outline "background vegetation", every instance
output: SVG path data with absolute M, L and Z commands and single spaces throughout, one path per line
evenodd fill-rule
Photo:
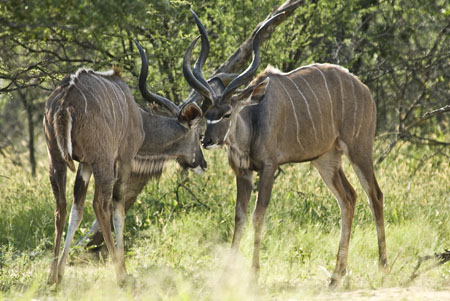
M 205 152 L 210 168 L 203 176 L 191 175 L 187 178 L 180 174 L 175 164 L 169 165 L 160 181 L 150 182 L 126 218 L 126 259 L 128 270 L 136 279 L 136 289 L 119 289 L 116 285 L 113 266 L 105 264 L 106 253 L 95 256 L 80 247 L 72 249 L 60 291 L 55 291 L 46 284 L 49 268 L 54 231 L 53 222 L 54 201 L 44 164 L 39 163 L 38 174 L 33 178 L 20 167 L 0 158 L 0 174 L 8 176 L 0 182 L 0 294 L 0 298 L 26 300 L 34 299 L 89 300 L 205 300 L 298 299 L 341 300 L 358 299 L 397 300 L 402 297 L 407 300 L 447 300 L 450 295 L 450 263 L 426 271 L 434 262 L 426 262 L 419 270 L 419 278 L 409 281 L 419 257 L 443 251 L 450 246 L 450 197 L 448 186 L 450 175 L 448 160 L 438 156 L 428 159 L 429 146 L 414 150 L 397 146 L 394 151 L 397 155 L 394 160 L 391 155 L 378 166 L 377 175 L 385 196 L 385 205 L 388 258 L 392 272 L 384 278 L 377 268 L 378 253 L 375 228 L 366 198 L 347 161 L 344 167 L 358 194 L 357 206 L 350 245 L 348 273 L 340 287 L 335 291 L 326 290 L 330 274 L 334 268 L 340 230 L 338 205 L 314 169 L 308 164 L 287 165 L 277 179 L 266 219 L 261 255 L 261 269 L 260 286 L 251 286 L 250 268 L 253 245 L 253 233 L 250 220 L 246 226 L 239 257 L 233 259 L 229 253 L 234 222 L 235 187 L 233 174 L 229 169 L 225 152 L 221 150 Z M 74 239 L 80 239 L 95 218 L 89 201 L 85 209 L 85 217 Z M 88 191 L 88 199 L 92 200 L 93 190 Z M 249 208 L 256 202 L 254 194 Z M 73 185 L 74 177 L 72 173 L 69 184 Z
M 319 297 L 334 265 L 339 229 L 339 208 L 310 165 L 287 165 L 277 180 L 266 222 L 262 258 L 262 290 L 246 286 L 253 233 L 248 226 L 242 248 L 243 259 L 236 259 L 232 270 L 225 269 L 234 219 L 235 184 L 223 151 L 206 153 L 210 168 L 204 176 L 184 178 L 173 164 L 159 182 L 151 182 L 127 218 L 127 262 L 131 273 L 138 278 L 136 291 L 132 292 L 116 290 L 112 268 L 76 249 L 69 260 L 77 265 L 67 269 L 62 292 L 50 293 L 45 285 L 53 236 L 53 218 L 54 202 L 46 172 L 46 153 L 41 122 L 46 98 L 61 78 L 82 66 L 98 70 L 120 66 L 139 103 L 141 99 L 136 90 L 139 59 L 130 39 L 137 38 L 146 47 L 150 62 L 149 84 L 152 90 L 179 103 L 188 95 L 189 89 L 182 76 L 181 61 L 187 45 L 198 34 L 187 6 L 192 5 L 210 33 L 211 52 L 203 71 L 208 76 L 245 41 L 255 26 L 283 2 L 274 0 L 256 1 L 181 1 L 70 0 L 0 1 L 0 298 L 66 297 L 71 299 L 108 297 L 148 299 L 238 299 L 258 295 L 263 298 Z M 418 256 L 450 249 L 449 115 L 444 113 L 450 102 L 450 3 L 446 0 L 353 0 L 341 1 L 305 0 L 295 13 L 280 25 L 263 47 L 261 69 L 269 63 L 285 71 L 313 62 L 328 62 L 342 65 L 360 77 L 371 89 L 378 107 L 378 126 L 375 158 L 380 185 L 385 193 L 389 260 L 392 264 L 392 273 L 383 282 L 376 270 L 377 251 L 375 233 L 369 210 L 361 189 L 350 248 L 349 271 L 341 291 L 405 286 Z M 428 272 L 413 283 L 426 292 L 450 288 L 449 264 Z M 92 209 L 86 205 L 86 215 L 77 237 L 86 232 L 93 219 Z M 424 121 L 424 114 L 443 107 L 442 112 Z
M 149 82 L 152 89 L 179 104 L 185 98 L 189 90 L 182 75 L 181 66 L 182 58 L 187 45 L 198 33 L 188 8 L 190 4 L 201 18 L 210 34 L 211 54 L 204 69 L 207 76 L 229 57 L 249 35 L 255 26 L 283 2 L 272 0 L 258 1 L 242 0 L 223 1 L 142 0 L 132 1 L 110 0 L 93 1 L 81 0 L 46 0 L 42 1 L 0 1 L 0 154 L 8 154 L 18 164 L 22 163 L 34 173 L 36 164 L 35 153 L 38 149 L 35 140 L 42 137 L 41 123 L 45 99 L 63 76 L 83 66 L 102 71 L 116 65 L 122 68 L 126 79 L 132 88 L 136 87 L 139 57 L 131 39 L 136 38 L 146 47 L 151 64 Z M 313 62 L 328 62 L 342 65 L 361 78 L 371 89 L 378 106 L 378 133 L 387 140 L 387 151 L 399 141 L 448 146 L 448 142 L 442 139 L 449 125 L 448 115 L 441 115 L 421 124 L 415 122 L 425 113 L 448 105 L 450 96 L 450 5 L 448 0 L 357 0 L 335 1 L 305 0 L 295 13 L 280 26 L 263 48 L 261 70 L 269 63 L 285 71 Z M 29 164 L 13 156 L 29 150 Z

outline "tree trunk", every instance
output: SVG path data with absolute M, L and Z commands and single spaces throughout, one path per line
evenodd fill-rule
M 33 119 L 33 107 L 32 103 L 28 100 L 26 92 L 22 90 L 18 90 L 19 97 L 20 97 L 25 109 L 27 118 L 28 138 L 28 143 L 29 160 L 31 168 L 31 173 L 33 177 L 36 175 L 36 166 L 35 151 L 34 130 L 35 124 L 34 126 Z

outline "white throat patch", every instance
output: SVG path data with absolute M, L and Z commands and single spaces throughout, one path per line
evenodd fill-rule
M 213 149 L 221 148 L 222 146 L 218 144 L 211 144 L 213 145 L 209 145 L 205 147 L 204 148 L 208 150 Z

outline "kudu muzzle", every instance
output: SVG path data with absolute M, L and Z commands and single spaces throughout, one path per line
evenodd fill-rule
M 211 149 L 220 147 L 223 143 L 223 141 L 219 141 L 218 139 L 213 139 L 213 135 L 211 135 L 211 129 L 209 128 L 206 129 L 205 135 L 202 141 L 202 146 L 206 149 Z M 216 137 L 215 135 L 214 137 Z

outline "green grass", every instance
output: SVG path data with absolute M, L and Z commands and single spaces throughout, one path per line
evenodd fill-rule
M 102 252 L 98 258 L 79 248 L 72 250 L 61 288 L 58 292 L 46 285 L 54 233 L 53 219 L 54 201 L 47 175 L 46 159 L 41 160 L 37 177 L 31 178 L 23 168 L 12 165 L 7 158 L 0 157 L 0 299 L 123 300 L 173 300 L 320 299 L 341 300 L 377 297 L 381 300 L 401 298 L 420 299 L 423 294 L 443 299 L 450 296 L 450 267 L 449 263 L 423 273 L 413 282 L 408 281 L 420 256 L 441 252 L 450 247 L 450 176 L 449 151 L 444 149 L 444 155 L 428 158 L 431 150 L 426 148 L 414 149 L 404 146 L 396 149 L 394 153 L 376 168 L 376 173 L 385 197 L 385 209 L 388 257 L 392 272 L 385 278 L 378 270 L 377 263 L 378 253 L 375 228 L 366 198 L 347 161 L 344 167 L 350 181 L 357 190 L 358 198 L 350 245 L 347 274 L 337 291 L 328 291 L 327 284 L 335 263 L 340 229 L 340 212 L 336 202 L 314 169 L 308 164 L 286 165 L 276 181 L 266 219 L 261 252 L 261 272 L 259 286 L 252 285 L 250 269 L 253 240 L 251 217 L 247 224 L 238 257 L 232 257 L 229 251 L 234 222 L 235 181 L 223 150 L 205 152 L 209 165 L 208 171 L 201 176 L 191 174 L 187 177 L 181 175 L 175 164 L 168 165 L 161 180 L 149 183 L 128 215 L 126 222 L 127 271 L 136 278 L 135 288 L 120 289 L 116 286 L 114 271 Z M 94 219 L 92 207 L 92 188 L 89 189 L 83 222 L 74 239 L 82 237 Z M 67 195 L 70 201 L 74 176 L 70 174 Z M 255 197 L 253 193 L 250 208 L 254 205 Z

